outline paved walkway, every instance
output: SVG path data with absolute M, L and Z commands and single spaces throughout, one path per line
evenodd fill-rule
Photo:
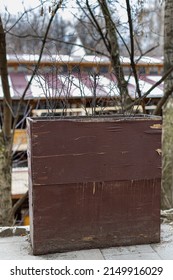
M 103 249 L 96 249 L 76 251 L 63 253 L 49 254 L 42 256 L 33 256 L 27 236 L 18 236 L 0 237 L 0 260 L 51 260 L 49 259 L 56 260 L 115 260 L 157 260 L 161 259 L 166 260 L 173 260 L 173 223 L 169 224 L 161 224 L 161 242 L 157 244 L 138 245 L 134 246 L 116 247 L 109 248 Z

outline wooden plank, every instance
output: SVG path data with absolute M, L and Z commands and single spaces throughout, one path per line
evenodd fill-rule
M 41 122 L 41 127 L 39 122 L 34 123 L 32 135 L 32 145 L 33 151 L 32 155 L 33 161 L 33 171 L 32 176 L 34 185 L 73 183 L 98 181 L 121 180 L 125 178 L 128 180 L 134 180 L 149 179 L 153 178 L 154 173 L 156 178 L 161 178 L 161 161 L 157 150 L 161 148 L 160 137 L 161 133 L 161 129 L 153 129 L 152 126 L 161 122 L 157 120 L 150 121 L 146 120 L 138 122 L 134 120 L 119 122 L 91 122 L 91 123 L 76 121 L 67 121 L 63 120 L 55 122 Z
M 68 251 L 73 250 L 95 248 L 100 248 L 113 246 L 139 244 L 146 243 L 159 242 L 160 238 L 160 180 L 155 180 L 127 181 L 98 182 L 63 185 L 54 185 L 40 186 L 33 189 L 34 230 L 33 231 L 33 251 L 35 255 L 39 254 Z

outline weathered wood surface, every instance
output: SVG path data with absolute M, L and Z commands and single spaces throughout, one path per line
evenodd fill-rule
M 28 130 L 30 139 L 29 149 L 28 153 L 30 166 L 30 205 L 31 237 L 34 254 L 42 254 L 52 252 L 111 246 L 159 242 L 160 234 L 160 192 L 161 170 L 161 157 L 159 153 L 161 146 L 161 120 L 153 119 L 133 120 L 101 119 L 96 121 L 66 120 L 33 120 L 29 120 Z

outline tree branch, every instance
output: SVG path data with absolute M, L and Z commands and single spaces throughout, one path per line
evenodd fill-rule
M 21 207 L 28 197 L 28 190 L 14 205 L 11 210 L 11 214 L 10 212 L 11 217 L 15 217 L 14 216 L 19 208 Z
M 139 104 L 140 101 L 148 96 L 152 91 L 153 90 L 165 80 L 170 74 L 173 70 L 173 65 L 162 77 L 162 78 L 153 85 L 146 93 L 139 98 L 135 99 L 134 102 L 133 102 L 127 106 L 126 106 L 125 110 L 127 110 L 127 111 L 133 107 L 134 105 Z
M 129 27 L 130 39 L 131 50 L 130 57 L 131 65 L 135 81 L 136 85 L 137 91 L 139 98 L 142 96 L 140 88 L 139 83 L 138 75 L 136 69 L 136 65 L 134 59 L 134 35 L 132 19 L 131 12 L 131 7 L 129 1 L 130 0 L 126 0 L 127 11 Z M 143 108 L 144 114 L 145 112 L 145 107 L 142 99 L 142 104 L 141 104 Z

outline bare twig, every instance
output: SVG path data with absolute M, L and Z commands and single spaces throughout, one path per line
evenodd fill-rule
M 125 110 L 127 110 L 127 111 L 133 107 L 134 105 L 139 104 L 140 101 L 145 98 L 159 85 L 168 77 L 173 70 L 173 67 L 171 67 L 162 77 L 159 81 L 158 81 L 144 94 L 139 98 L 135 99 L 134 102 L 133 102 L 127 106 L 126 106 Z
M 27 92 L 39 68 L 43 53 L 47 40 L 47 37 L 53 20 L 55 16 L 57 11 L 58 11 L 61 6 L 63 2 L 63 0 L 60 0 L 51 16 L 46 30 L 45 35 L 43 39 L 41 48 L 38 60 L 35 66 L 30 79 L 26 87 L 18 104 L 18 105 L 15 118 L 13 124 L 13 139 L 14 137 L 14 133 L 15 129 L 18 119 L 21 106 Z M 11 144 L 11 150 L 12 148 L 12 142 Z
M 131 65 L 135 81 L 137 90 L 137 92 L 140 99 L 142 95 L 141 92 L 140 88 L 139 83 L 138 75 L 136 69 L 136 65 L 134 59 L 134 35 L 132 19 L 131 12 L 131 7 L 129 1 L 130 0 L 126 0 L 127 12 L 129 25 L 130 39 L 131 50 L 130 57 Z M 142 104 L 141 104 L 143 108 L 144 113 L 145 113 L 145 109 L 144 104 L 142 99 Z
M 28 190 L 14 205 L 11 210 L 11 215 L 10 213 L 11 217 L 15 217 L 14 216 L 19 208 L 21 207 L 28 197 Z

